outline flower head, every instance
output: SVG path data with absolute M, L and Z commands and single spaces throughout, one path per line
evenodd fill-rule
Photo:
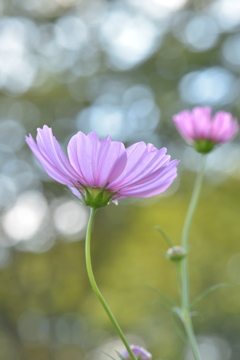
M 223 111 L 218 111 L 212 119 L 211 112 L 211 108 L 207 107 L 196 107 L 190 112 L 189 110 L 185 110 L 176 115 L 173 116 L 173 120 L 177 129 L 184 139 L 191 145 L 199 152 L 203 153 L 207 153 L 211 151 L 216 145 L 221 144 L 230 140 L 237 134 L 239 127 L 237 119 L 233 118 L 231 114 Z
M 127 148 L 120 141 L 112 141 L 109 136 L 100 141 L 96 133 L 92 132 L 86 135 L 80 131 L 70 139 L 68 146 L 68 158 L 67 158 L 53 134 L 51 129 L 45 125 L 42 129 L 38 129 L 36 142 L 30 134 L 26 139 L 27 143 L 36 157 L 50 177 L 60 183 L 68 186 L 74 194 L 80 198 L 87 205 L 95 208 L 106 206 L 109 201 L 128 197 L 137 198 L 141 198 L 150 197 L 161 193 L 169 187 L 177 175 L 177 168 L 178 160 L 170 161 L 170 156 L 166 154 L 167 149 L 163 148 L 159 150 L 155 148 L 153 144 L 146 144 L 142 142 L 137 143 Z
M 148 351 L 143 348 L 139 346 L 133 345 L 130 346 L 130 347 L 133 353 L 137 358 L 139 360 L 152 360 L 152 356 Z M 122 359 L 127 360 L 131 360 L 131 358 L 127 350 L 125 350 L 127 349 L 123 350 L 121 354 L 120 354 Z

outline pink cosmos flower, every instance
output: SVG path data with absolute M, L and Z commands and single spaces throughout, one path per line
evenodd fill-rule
M 211 108 L 207 107 L 196 107 L 190 112 L 189 110 L 185 110 L 176 115 L 173 116 L 173 120 L 177 129 L 182 136 L 190 145 L 194 146 L 197 151 L 204 153 L 211 151 L 216 145 L 221 144 L 230 140 L 237 134 L 239 127 L 237 119 L 233 118 L 231 114 L 226 112 L 222 111 L 217 112 L 212 119 L 211 112 Z
M 86 205 L 94 207 L 106 206 L 109 201 L 128 197 L 137 198 L 141 198 L 150 197 L 161 193 L 169 187 L 177 175 L 177 168 L 178 160 L 170 161 L 170 156 L 166 154 L 167 149 L 163 148 L 159 150 L 155 148 L 153 144 L 146 144 L 142 142 L 137 143 L 127 148 L 119 141 L 112 141 L 109 136 L 100 141 L 96 133 L 92 132 L 86 135 L 80 131 L 70 139 L 67 150 L 68 154 L 68 159 L 56 139 L 52 133 L 52 129 L 45 125 L 42 129 L 38 129 L 36 143 L 31 135 L 25 138 L 27 143 L 36 157 L 50 177 L 60 183 L 68 186 L 76 196 L 80 197 Z
M 137 358 L 139 360 L 152 360 L 152 356 L 148 351 L 143 348 L 139 346 L 133 345 L 130 346 L 130 347 L 133 353 Z M 123 350 L 121 354 L 120 353 L 122 359 L 127 360 L 131 360 L 131 356 L 130 358 L 128 351 L 126 350 L 127 349 Z

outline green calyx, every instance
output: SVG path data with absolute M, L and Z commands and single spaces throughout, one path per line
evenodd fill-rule
M 196 139 L 193 145 L 194 149 L 200 153 L 205 154 L 206 154 L 213 150 L 216 145 L 216 143 L 209 139 Z
M 96 209 L 107 206 L 111 200 L 115 193 L 112 192 L 108 190 L 106 190 L 107 184 L 102 188 L 92 187 L 87 187 L 80 183 L 79 183 L 84 190 L 84 194 L 78 187 L 78 191 L 80 192 L 82 199 L 82 201 L 85 205 L 90 207 Z

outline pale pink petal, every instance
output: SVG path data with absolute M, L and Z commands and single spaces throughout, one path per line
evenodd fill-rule
M 116 180 L 113 184 L 118 183 L 118 184 L 122 181 L 127 181 L 127 179 L 130 179 L 133 175 L 134 177 L 135 170 L 141 165 L 143 160 L 148 152 L 147 146 L 144 142 L 140 142 L 135 144 L 134 144 L 126 149 L 127 159 L 127 163 L 125 168 L 121 175 Z
M 161 193 L 167 189 L 171 184 L 177 175 L 177 170 L 176 166 L 179 161 L 175 160 L 169 163 L 161 168 L 152 173 L 147 176 L 143 177 L 142 179 L 137 182 L 130 185 L 119 190 L 118 193 L 120 196 L 129 197 L 150 197 Z
M 192 144 L 193 140 L 192 140 L 195 136 L 195 129 L 193 125 L 192 118 L 192 116 L 189 110 L 184 110 L 178 114 L 173 116 L 173 120 L 177 129 L 182 136 L 188 143 Z
M 82 183 L 86 186 L 96 186 L 96 178 L 97 174 L 94 171 L 94 167 L 95 158 L 99 144 L 99 140 L 98 139 L 97 134 L 92 134 L 90 138 L 83 133 L 79 132 L 72 137 L 68 145 L 68 154 L 70 162 L 73 167 L 76 171 L 82 175 L 84 182 Z
M 210 136 L 211 124 L 211 108 L 207 107 L 195 107 L 192 111 L 192 122 L 194 130 L 194 138 L 197 139 L 205 139 L 209 137 Z
M 218 143 L 222 143 L 231 140 L 233 136 L 234 137 L 238 130 L 238 123 L 236 119 L 232 118 L 232 115 L 223 111 L 219 111 L 221 112 L 216 113 L 213 119 L 212 125 L 211 138 L 214 142 Z
M 88 186 L 97 187 L 102 187 L 113 181 L 121 174 L 125 167 L 127 162 L 127 157 L 124 145 L 120 142 L 116 141 L 111 141 L 110 136 L 100 141 L 95 133 L 91 133 L 87 136 L 80 132 L 72 138 L 69 143 L 68 150 L 69 158 L 72 165 L 77 171 L 81 173 Z
M 98 187 L 102 187 L 108 183 L 110 184 L 121 175 L 125 168 L 127 163 L 127 157 L 126 150 L 122 142 L 116 141 L 111 141 L 110 136 L 101 141 L 98 156 L 97 169 L 98 167 Z
M 139 180 L 152 173 L 169 161 L 170 157 L 165 155 L 166 151 L 167 151 L 165 147 L 160 150 L 158 150 L 151 144 L 139 143 L 133 145 L 126 149 L 128 156 L 128 161 L 125 169 L 122 174 L 111 186 L 117 189 L 125 187 L 133 183 L 135 183 Z
M 79 174 L 74 170 L 69 161 L 63 152 L 59 144 L 55 138 L 52 133 L 52 129 L 45 125 L 42 129 L 38 129 L 37 138 L 37 144 L 40 150 L 49 160 L 53 164 L 67 177 L 73 181 L 79 178 Z
M 37 145 L 31 135 L 28 136 L 30 137 L 26 137 L 26 141 L 36 157 L 50 177 L 59 182 L 66 185 L 70 185 L 75 182 L 76 182 L 78 178 L 73 168 L 70 174 L 70 169 L 71 165 L 66 163 L 68 159 L 61 160 L 55 159 L 49 155 L 53 152 L 51 145 L 46 153 L 46 147 L 49 147 L 45 143 L 49 140 L 43 136 L 40 145 Z M 61 166 L 59 166 L 59 161 L 62 161 Z M 61 149 L 58 149 L 59 153 L 61 153 Z M 62 152 L 62 158 L 65 156 Z M 43 147 L 42 145 L 43 142 Z

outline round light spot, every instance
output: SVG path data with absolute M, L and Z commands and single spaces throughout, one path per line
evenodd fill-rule
M 179 84 L 179 88 L 181 99 L 187 103 L 193 104 L 214 105 L 220 104 L 222 105 L 233 101 L 237 95 L 237 83 L 236 79 L 232 73 L 225 69 L 220 67 L 213 67 L 206 69 L 192 72 L 185 75 L 181 80 Z
M 21 240 L 29 240 L 35 235 L 39 228 L 47 212 L 47 204 L 45 199 L 40 193 L 36 192 L 28 192 L 21 195 L 18 199 L 13 207 L 6 211 L 3 217 L 3 228 L 6 234 L 17 242 Z
M 202 15 L 198 15 L 191 18 L 185 27 L 181 35 L 182 40 L 191 50 L 196 51 L 205 51 L 212 48 L 216 43 L 219 35 L 218 28 L 214 21 L 210 17 Z
M 151 22 L 145 18 L 134 14 L 129 14 L 128 12 L 116 10 L 109 13 L 102 25 L 101 32 L 101 43 L 108 56 L 109 62 L 116 68 L 120 70 L 125 70 L 130 69 L 149 57 L 157 49 L 157 42 L 159 34 L 157 27 Z
M 224 60 L 225 60 L 228 66 L 229 64 L 231 68 L 236 71 L 240 71 L 240 36 L 239 34 L 235 34 L 233 35 L 228 37 L 223 44 L 222 51 L 222 55 Z
M 88 40 L 88 33 L 86 25 L 77 17 L 75 16 L 65 16 L 60 18 L 59 18 L 57 22 L 56 23 L 55 30 L 55 34 L 57 42 L 62 46 L 70 50 L 79 50 L 82 46 L 86 44 Z
M 54 211 L 53 220 L 54 218 L 54 223 L 58 231 L 63 235 L 70 236 L 84 234 L 86 227 L 88 219 L 88 209 L 74 200 L 66 200 L 56 207 Z

